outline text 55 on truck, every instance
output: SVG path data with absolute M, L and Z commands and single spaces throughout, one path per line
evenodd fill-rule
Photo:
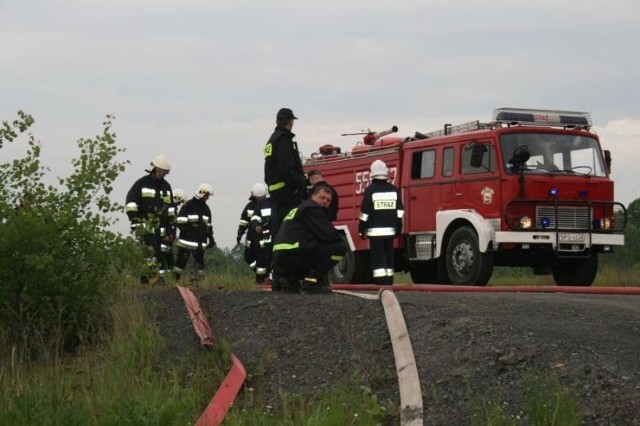
M 602 150 L 598 136 L 591 129 L 592 123 L 590 113 L 568 111 L 501 108 L 494 111 L 493 121 L 486 123 L 476 121 L 456 126 L 446 124 L 442 130 L 406 138 L 395 136 L 396 127 L 384 132 L 364 132 L 364 139 L 349 152 L 342 152 L 338 146 L 326 145 L 305 160 L 305 170 L 320 169 L 325 180 L 335 187 L 339 195 L 339 209 L 335 227 L 342 230 L 351 250 L 331 274 L 334 283 L 371 283 L 368 241 L 358 238 L 358 221 L 363 192 L 369 183 L 369 167 L 374 160 L 382 159 L 390 169 L 390 181 L 401 189 L 405 210 L 403 234 L 395 239 L 396 271 L 409 271 L 414 283 L 447 283 L 459 285 L 485 285 L 490 279 L 494 266 L 532 267 L 537 274 L 552 274 L 558 285 L 591 285 L 597 275 L 599 255 L 624 244 L 623 230 L 627 220 L 625 207 L 614 200 L 614 185 L 610 177 L 611 153 Z

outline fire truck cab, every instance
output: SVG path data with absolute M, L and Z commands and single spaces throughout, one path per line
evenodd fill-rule
M 401 189 L 405 210 L 403 234 L 395 239 L 396 271 L 409 271 L 414 283 L 435 283 L 465 285 L 485 285 L 491 277 L 494 266 L 533 267 L 536 274 L 552 274 L 557 285 L 591 285 L 597 275 L 599 255 L 624 244 L 623 230 L 626 225 L 626 208 L 613 200 L 614 186 L 610 176 L 611 153 L 602 150 L 598 136 L 591 129 L 591 115 L 583 112 L 502 108 L 494 111 L 493 119 L 487 123 L 476 121 L 455 126 L 446 124 L 442 130 L 405 137 L 395 136 L 396 127 L 384 132 L 366 132 L 363 140 L 349 152 L 327 145 L 304 160 L 305 170 L 318 169 L 339 194 L 338 218 L 333 224 L 342 231 L 351 251 L 331 272 L 333 283 L 371 283 L 368 241 L 358 237 L 358 219 L 364 190 L 370 182 L 369 167 L 376 158 L 385 161 L 390 171 L 390 181 Z

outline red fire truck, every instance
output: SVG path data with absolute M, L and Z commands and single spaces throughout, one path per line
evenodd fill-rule
M 396 136 L 397 127 L 381 132 L 364 132 L 364 138 L 350 152 L 344 152 L 337 146 L 325 145 L 304 160 L 305 170 L 318 169 L 339 194 L 339 209 L 335 227 L 342 231 L 351 250 L 342 262 L 333 269 L 331 275 L 334 283 L 371 283 L 368 241 L 358 237 L 358 220 L 363 191 L 370 182 L 369 167 L 376 158 L 385 161 L 390 171 L 390 181 L 401 189 L 405 210 L 403 234 L 395 239 L 396 271 L 409 271 L 414 283 L 447 283 L 459 285 L 485 285 L 491 277 L 494 266 L 531 267 L 536 274 L 551 274 L 558 285 L 591 285 L 597 275 L 599 255 L 624 244 L 623 230 L 627 222 L 625 206 L 613 200 L 614 186 L 610 176 L 611 154 L 602 150 L 598 136 L 591 129 L 591 114 L 582 112 L 512 108 L 496 109 L 490 123 L 475 121 L 455 126 L 446 123 L 442 130 L 405 137 Z

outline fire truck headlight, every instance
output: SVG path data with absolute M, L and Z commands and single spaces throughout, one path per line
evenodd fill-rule
M 551 188 L 549 192 L 550 196 L 555 197 L 557 197 L 559 193 L 559 190 L 556 188 Z
M 520 218 L 519 222 L 520 228 L 524 229 L 528 229 L 531 228 L 532 224 L 532 221 L 530 217 L 528 216 L 524 216 Z
M 599 218 L 597 218 L 593 220 L 593 228 L 596 229 L 601 229 L 605 230 L 612 229 L 613 221 L 611 218 L 606 217 L 598 219 Z
M 605 217 L 600 220 L 601 229 L 605 229 L 607 230 L 612 228 L 612 220 L 609 218 Z
M 542 217 L 540 221 L 540 224 L 542 228 L 547 228 L 551 223 L 550 219 L 547 217 Z

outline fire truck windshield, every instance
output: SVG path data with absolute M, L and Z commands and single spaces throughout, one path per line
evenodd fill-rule
M 542 133 L 515 133 L 502 135 L 500 141 L 504 162 L 505 170 L 509 173 L 517 173 L 521 171 L 525 173 L 565 174 L 571 174 L 597 176 L 606 176 L 602 154 L 596 139 L 585 136 Z M 528 159 L 522 157 L 522 150 L 528 150 L 529 155 Z M 518 154 L 514 158 L 514 151 Z

